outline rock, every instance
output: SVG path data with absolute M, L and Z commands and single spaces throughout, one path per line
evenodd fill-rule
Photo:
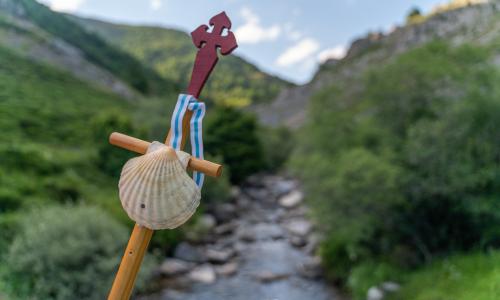
M 396 292 L 400 289 L 400 285 L 397 283 L 388 281 L 381 284 L 381 288 L 386 292 Z
M 367 300 L 381 300 L 384 298 L 384 294 L 382 290 L 379 288 L 375 286 L 371 287 L 370 287 L 367 292 Z
M 297 206 L 302 202 L 303 198 L 303 193 L 300 191 L 295 190 L 283 196 L 279 199 L 279 204 L 284 207 L 289 209 Z
M 284 236 L 284 231 L 281 226 L 278 225 L 273 223 L 258 223 L 251 227 L 251 230 L 257 240 L 263 240 L 274 239 L 272 240 L 282 239 Z
M 231 276 L 235 274 L 238 270 L 239 264 L 236 262 L 230 262 L 216 267 L 215 270 L 218 275 L 225 276 Z
M 215 217 L 209 214 L 204 214 L 198 219 L 197 224 L 199 226 L 205 231 L 207 232 L 212 230 L 214 229 L 216 224 L 216 220 Z
M 294 219 L 296 220 L 289 221 L 285 226 L 286 228 L 291 234 L 300 236 L 304 237 L 305 236 L 311 231 L 312 227 L 311 223 L 307 221 L 304 219 Z
M 188 276 L 191 280 L 202 283 L 207 284 L 211 284 L 215 282 L 216 278 L 216 274 L 214 268 L 209 264 L 205 264 L 195 268 L 190 272 Z
M 255 277 L 258 280 L 263 283 L 269 283 L 275 281 L 284 279 L 288 277 L 290 275 L 281 273 L 276 273 L 269 271 L 263 271 L 261 272 L 256 274 Z
M 300 275 L 306 278 L 313 279 L 315 279 L 321 277 L 322 275 L 321 261 L 319 257 L 314 257 L 302 264 L 302 265 L 299 270 Z
M 218 226 L 214 229 L 214 233 L 218 235 L 227 235 L 233 233 L 237 225 L 235 223 L 231 222 L 227 223 L 225 223 Z
M 314 254 L 316 251 L 320 242 L 320 238 L 319 236 L 315 234 L 310 234 L 308 240 L 306 247 L 305 246 L 304 251 L 308 254 Z
M 304 247 L 307 243 L 306 239 L 305 238 L 300 236 L 295 236 L 295 235 L 291 237 L 290 240 L 289 239 L 291 245 L 298 248 Z
M 213 212 L 215 217 L 218 222 L 223 223 L 228 222 L 236 218 L 237 216 L 237 210 L 235 205 L 230 203 L 225 203 L 221 204 L 217 204 Z
M 241 191 L 240 187 L 236 186 L 232 186 L 230 192 L 230 196 L 232 199 L 236 199 L 240 197 L 241 195 Z
M 235 256 L 236 253 L 234 249 L 227 249 L 221 250 L 211 249 L 207 249 L 205 253 L 207 259 L 211 262 L 220 264 L 225 263 L 234 256 Z
M 278 179 L 274 184 L 270 186 L 275 196 L 281 196 L 289 193 L 296 187 L 296 183 L 294 181 L 290 180 Z
M 238 209 L 243 210 L 248 209 L 251 205 L 251 201 L 247 196 L 243 195 L 242 195 L 236 200 L 236 204 L 238 208 Z
M 200 263 L 206 261 L 206 259 L 202 253 L 196 248 L 189 244 L 185 242 L 181 242 L 176 248 L 174 252 L 174 257 L 178 259 L 187 261 Z
M 241 231 L 239 235 L 239 238 L 243 241 L 251 243 L 251 242 L 255 242 L 256 238 L 255 234 L 252 230 L 248 229 L 245 229 Z
M 251 187 L 253 188 L 247 188 L 244 190 L 247 195 L 251 198 L 255 200 L 268 200 L 266 199 L 270 198 L 269 193 L 265 188 L 255 188 Z
M 180 274 L 186 273 L 192 268 L 193 264 L 179 259 L 173 258 L 166 258 L 159 268 L 160 274 L 167 276 L 179 275 Z

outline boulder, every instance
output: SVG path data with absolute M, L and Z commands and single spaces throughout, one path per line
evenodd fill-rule
M 250 187 L 252 188 L 247 188 L 244 190 L 247 195 L 251 198 L 255 200 L 266 200 L 270 198 L 269 191 L 264 188 L 256 188 Z
M 241 191 L 240 187 L 236 186 L 232 186 L 230 192 L 230 196 L 232 199 L 236 199 L 240 197 L 241 195 Z
M 400 289 L 400 285 L 397 283 L 389 281 L 385 282 L 384 282 L 379 286 L 381 287 L 383 291 L 388 292 L 396 292 Z
M 197 226 L 199 226 L 206 232 L 213 230 L 215 227 L 217 222 L 216 221 L 215 217 L 209 214 L 204 214 L 198 219 L 197 224 L 198 222 Z
M 369 288 L 367 292 L 367 300 L 382 300 L 384 297 L 384 293 L 380 288 L 376 286 L 373 286 Z
M 312 224 L 306 220 L 304 219 L 296 219 L 289 221 L 285 226 L 286 228 L 291 234 L 301 236 L 303 237 L 310 233 L 312 229 Z
M 174 257 L 178 259 L 186 261 L 193 262 L 201 263 L 206 261 L 206 259 L 200 250 L 185 242 L 181 242 L 176 248 L 174 252 Z
M 307 243 L 307 240 L 303 237 L 294 235 L 294 236 L 291 237 L 290 240 L 289 239 L 291 245 L 298 248 L 304 247 Z
M 285 279 L 290 276 L 288 275 L 290 274 L 280 273 L 276 273 L 269 271 L 262 271 L 256 274 L 255 273 L 255 278 L 261 282 L 264 283 L 268 283 L 279 280 Z
M 188 277 L 193 281 L 206 284 L 211 284 L 215 282 L 216 280 L 216 274 L 214 269 L 212 265 L 208 264 L 204 264 L 195 268 L 189 273 Z
M 248 243 L 255 242 L 256 238 L 254 231 L 253 231 L 249 229 L 243 229 L 245 230 L 241 230 L 239 234 L 239 238 L 243 241 L 248 242 Z
M 233 233 L 237 225 L 236 224 L 232 222 L 227 222 L 229 223 L 225 223 L 218 226 L 214 229 L 214 233 L 218 235 L 227 235 Z
M 226 249 L 222 250 L 212 249 L 207 249 L 205 253 L 206 256 L 209 261 L 214 263 L 221 264 L 225 263 L 230 259 L 235 256 L 236 253 L 234 249 Z
M 218 266 L 216 266 L 215 269 L 216 273 L 221 276 L 226 276 L 226 277 L 234 275 L 238 270 L 239 264 L 236 262 L 231 262 Z
M 165 276 L 172 276 L 181 274 L 186 273 L 193 267 L 193 264 L 179 259 L 173 258 L 168 258 L 163 261 L 159 268 L 160 274 L 164 275 Z
M 237 216 L 237 209 L 235 205 L 230 203 L 224 203 L 216 205 L 213 212 L 216 219 L 219 223 L 223 223 L 228 222 L 236 218 Z
M 319 278 L 322 276 L 323 272 L 321 265 L 321 261 L 319 257 L 312 257 L 307 261 L 300 266 L 299 273 L 302 276 L 306 278 L 313 279 Z
M 301 191 L 295 190 L 279 198 L 279 204 L 283 207 L 289 209 L 293 208 L 297 206 L 302 202 L 303 198 L 303 194 Z
M 280 196 L 290 193 L 296 186 L 296 182 L 292 180 L 279 179 L 271 186 L 270 187 L 275 195 L 279 197 Z

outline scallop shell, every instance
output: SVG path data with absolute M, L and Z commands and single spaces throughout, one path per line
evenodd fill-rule
M 123 207 L 131 219 L 140 225 L 156 230 L 161 229 L 173 229 L 183 224 L 192 216 L 199 204 L 201 196 L 199 188 L 185 170 L 190 157 L 187 153 L 180 151 L 175 152 L 172 148 L 158 142 L 153 142 L 145 155 L 130 159 L 123 167 L 119 182 L 119 195 Z

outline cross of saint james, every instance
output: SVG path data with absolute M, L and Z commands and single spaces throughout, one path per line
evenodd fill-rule
M 209 23 L 213 28 L 209 33 L 209 26 L 203 24 L 190 34 L 196 47 L 200 49 L 197 53 L 187 94 L 198 98 L 204 85 L 218 60 L 217 49 L 224 55 L 230 54 L 238 46 L 234 35 L 230 30 L 231 22 L 224 11 L 210 19 Z M 108 297 L 109 300 L 120 300 L 129 299 L 132 292 L 135 280 L 150 240 L 154 231 L 136 223 L 130 238 Z M 151 143 L 116 132 L 111 134 L 109 141 L 114 145 L 141 154 L 145 154 Z M 192 170 L 216 177 L 221 176 L 222 166 L 199 158 L 191 157 L 187 165 Z M 188 134 L 192 112 L 187 110 L 182 121 L 183 132 Z M 168 133 L 165 144 L 169 145 L 173 135 L 172 128 Z M 179 149 L 184 147 L 187 134 L 183 134 Z

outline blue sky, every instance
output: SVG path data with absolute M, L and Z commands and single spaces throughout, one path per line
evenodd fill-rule
M 402 24 L 407 13 L 414 5 L 425 12 L 446 0 L 333 0 L 329 1 L 285 0 L 249 1 L 235 0 L 58 0 L 39 0 L 57 10 L 124 23 L 157 25 L 176 28 L 189 32 L 202 23 L 207 23 L 210 17 L 225 9 L 233 24 L 232 29 L 236 34 L 240 46 L 235 53 L 258 65 L 261 69 L 297 83 L 305 83 L 311 78 L 320 62 L 326 58 L 342 56 L 349 44 L 354 38 L 362 36 L 370 31 L 387 31 L 397 24 Z

